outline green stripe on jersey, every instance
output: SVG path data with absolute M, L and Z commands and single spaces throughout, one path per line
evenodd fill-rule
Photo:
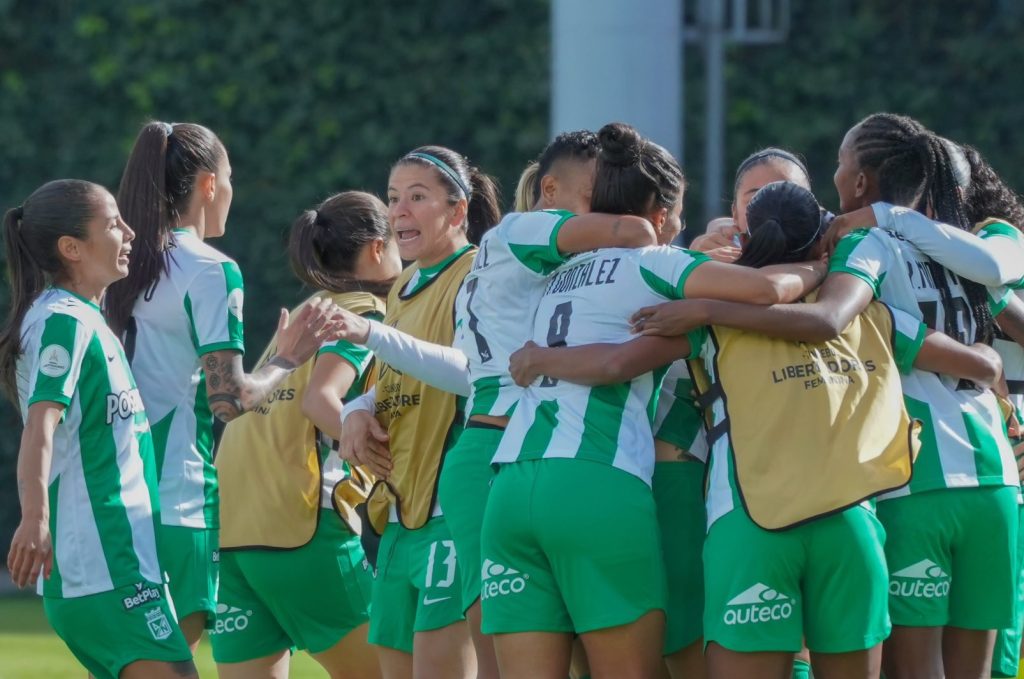
M 228 316 L 227 323 L 229 343 L 234 346 L 244 346 L 244 326 L 242 316 L 243 282 L 239 267 L 234 261 L 228 260 L 221 263 L 225 279 L 226 293 L 228 304 Z
M 910 486 L 911 493 L 915 491 L 915 480 L 924 479 L 931 481 L 944 476 L 941 466 L 935 429 L 931 414 L 931 408 L 930 404 L 915 399 L 904 394 L 904 402 L 910 418 L 920 420 L 923 424 L 920 431 L 920 441 L 921 445 L 918 457 L 914 462 Z
M 660 295 L 669 299 L 682 299 L 686 278 L 681 276 L 678 287 L 671 282 L 664 279 L 648 269 L 640 265 L 639 270 L 643 280 L 651 290 Z
M 52 596 L 59 596 L 63 591 L 63 580 L 59 566 L 59 555 L 58 550 L 62 551 L 62 546 L 56 538 L 57 534 L 56 520 L 59 509 L 58 501 L 60 486 L 60 476 L 58 476 L 49 484 L 48 491 L 49 521 L 49 528 L 51 537 L 52 563 L 52 569 L 49 579 L 44 580 L 43 593 Z
M 974 458 L 977 478 L 982 485 L 987 481 L 996 480 L 1001 483 L 1003 478 L 1003 472 L 1002 461 L 998 453 L 999 447 L 994 435 L 984 423 L 971 412 L 963 412 L 964 427 L 976 452 Z M 1007 435 L 1004 428 L 1003 436 Z
M 597 386 L 590 390 L 584 415 L 582 436 L 575 457 L 582 459 L 588 459 L 612 464 L 618 448 L 614 443 L 618 440 L 627 401 L 631 391 L 631 382 Z M 608 441 L 613 443 L 609 450 Z
M 472 383 L 472 395 L 470 401 L 470 409 L 468 416 L 479 415 L 477 414 L 489 415 L 500 395 L 503 378 L 499 376 L 489 376 L 478 379 Z
M 121 467 L 118 463 L 118 450 L 113 428 L 93 419 L 94 426 L 90 426 L 84 421 L 78 433 L 85 483 L 104 558 L 114 586 L 121 586 L 126 580 L 136 582 L 144 580 L 133 540 L 132 525 L 122 499 Z M 89 370 L 81 375 L 79 389 L 83 395 L 100 394 L 118 394 L 106 370 Z M 103 366 L 106 361 L 105 350 L 95 334 L 90 341 L 84 361 L 94 366 Z
M 213 464 L 214 435 L 213 430 L 213 417 L 208 402 L 205 371 L 201 371 L 196 391 L 194 405 L 194 412 L 196 424 L 196 446 L 202 456 L 203 490 L 204 504 L 202 509 L 206 527 L 214 529 L 219 527 L 219 499 L 216 469 Z
M 557 401 L 551 400 L 540 402 L 535 410 L 533 422 L 527 431 L 523 440 L 521 453 L 518 460 L 541 459 L 544 453 L 549 446 L 558 423 L 558 416 L 559 406 Z

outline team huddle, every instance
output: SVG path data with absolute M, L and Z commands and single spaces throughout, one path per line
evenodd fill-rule
M 939 136 L 904 115 L 874 114 L 851 127 L 838 147 L 836 215 L 818 204 L 802 159 L 778 147 L 754 152 L 737 168 L 731 217 L 717 219 L 687 249 L 677 248 L 686 180 L 673 156 L 626 124 L 561 134 L 522 172 L 512 211 L 502 215 L 496 183 L 449 147 L 419 146 L 389 168 L 386 203 L 368 193 L 346 190 L 299 214 L 289 233 L 288 258 L 312 297 L 281 317 L 275 334 L 250 373 L 244 371 L 243 277 L 237 263 L 205 242 L 224 233 L 232 197 L 228 151 L 210 129 L 192 123 L 149 123 L 139 133 L 116 195 L 83 180 L 51 180 L 6 214 L 3 226 L 12 303 L 0 342 L 0 378 L 25 420 L 17 466 L 22 515 L 7 562 L 16 585 L 36 584 L 51 626 L 95 678 L 197 676 L 191 657 L 206 630 L 221 679 L 288 677 L 291 652 L 305 649 L 333 678 L 773 677 L 1017 677 L 1022 623 L 1021 493 L 1016 455 L 1024 409 L 1024 206 L 975 149 Z M 227 424 L 215 443 L 214 418 Z

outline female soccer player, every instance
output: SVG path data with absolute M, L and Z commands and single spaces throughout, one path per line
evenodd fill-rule
M 123 222 L 113 197 L 101 186 L 78 180 L 57 180 L 41 186 L 22 205 L 7 212 L 4 219 L 4 236 L 12 303 L 0 342 L 0 373 L 6 393 L 19 405 L 25 426 L 19 451 L 18 482 L 23 517 L 14 535 L 7 563 L 14 583 L 20 587 L 37 581 L 49 622 L 78 660 L 98 679 L 196 677 L 191 654 L 166 596 L 155 537 L 159 513 L 152 439 L 143 405 L 121 344 L 105 323 L 98 305 L 108 284 L 127 276 L 133 231 Z
M 217 573 L 217 479 L 212 462 L 213 416 L 227 422 L 262 402 L 289 373 L 315 353 L 329 306 L 320 303 L 307 305 L 290 324 L 284 309 L 279 323 L 277 354 L 250 376 L 243 371 L 242 276 L 235 262 L 203 241 L 223 235 L 232 197 L 229 160 L 224 146 L 210 130 L 197 124 L 152 122 L 142 128 L 125 169 L 118 194 L 118 205 L 137 232 L 136 250 L 128 277 L 110 288 L 104 307 L 112 329 L 126 338 L 125 343 L 154 432 L 162 513 L 158 544 L 183 632 L 194 649 L 205 626 L 213 626 Z
M 363 411 L 349 416 L 342 427 L 342 459 L 354 460 L 353 447 L 375 437 L 385 440 L 386 466 L 374 468 L 382 478 L 373 486 L 367 505 L 369 522 L 363 526 L 364 534 L 381 535 L 373 590 L 369 639 L 379 646 L 384 677 L 407 677 L 426 672 L 440 676 L 467 677 L 476 675 L 476 664 L 464 616 L 459 562 L 447 522 L 436 499 L 440 466 L 460 435 L 465 405 L 452 394 L 440 391 L 383 361 L 376 362 L 376 418 Z M 406 154 L 393 166 L 388 184 L 389 220 L 403 259 L 416 262 L 401 275 L 389 294 L 385 323 L 421 339 L 449 347 L 455 336 L 454 310 L 457 294 L 477 251 L 472 245 L 500 218 L 496 187 L 491 179 L 470 166 L 463 156 L 445 147 L 426 146 Z
M 922 450 L 909 487 L 880 499 L 877 513 L 887 532 L 886 553 L 891 573 L 890 608 L 894 628 L 885 650 L 885 674 L 896 679 L 923 671 L 956 676 L 982 676 L 990 663 L 995 630 L 1013 625 L 1018 476 L 999 410 L 992 393 L 916 370 L 902 381 L 910 415 L 925 422 Z M 853 232 L 842 241 L 832 258 L 831 273 L 815 303 L 768 309 L 700 302 L 689 308 L 700 321 L 758 331 L 788 339 L 814 341 L 836 336 L 874 296 L 967 343 L 985 339 L 991 332 L 991 315 L 984 288 L 972 282 L 994 274 L 977 269 L 979 247 L 965 240 L 958 259 L 964 266 L 954 275 L 923 254 L 920 244 L 879 229 Z M 887 114 L 874 114 L 854 126 L 843 139 L 835 181 L 844 213 L 881 200 L 895 205 L 928 207 L 941 221 L 969 229 L 947 146 L 913 119 Z M 676 332 L 692 325 L 678 322 L 683 308 L 639 311 L 648 332 Z M 882 223 L 890 208 L 875 210 Z
M 377 656 L 366 638 L 372 576 L 364 557 L 354 505 L 364 500 L 371 481 L 366 472 L 343 465 L 331 448 L 339 437 L 342 402 L 362 393 L 374 358 L 368 350 L 344 341 L 324 342 L 315 358 L 301 365 L 246 417 L 228 423 L 221 439 L 216 462 L 220 494 L 220 615 L 211 638 L 220 679 L 287 676 L 291 648 L 305 649 L 336 679 L 380 676 Z M 351 312 L 375 319 L 383 318 L 383 297 L 402 269 L 397 247 L 388 225 L 385 205 L 371 194 L 351 191 L 338 194 L 300 215 L 292 226 L 289 250 L 293 270 L 306 285 Z M 274 354 L 276 340 L 271 341 L 259 364 Z
M 660 551 L 650 484 L 654 458 L 649 411 L 663 374 L 645 376 L 607 389 L 588 389 L 551 379 L 525 389 L 493 461 L 500 465 L 484 517 L 482 558 L 484 631 L 494 633 L 503 677 L 546 677 L 564 675 L 573 631 L 581 635 L 594 673 L 612 676 L 648 676 L 660 671 L 665 577 L 662 562 L 649 556 Z M 629 338 L 624 305 L 638 299 L 679 298 L 683 295 L 722 294 L 768 298 L 778 293 L 793 300 L 820 279 L 813 269 L 795 270 L 779 288 L 761 273 L 708 261 L 705 257 L 670 247 L 635 249 L 604 249 L 574 257 L 551 274 L 539 304 L 533 336 L 556 346 Z M 592 199 L 593 209 L 615 214 L 679 216 L 683 175 L 670 155 L 623 124 L 611 124 L 600 131 L 602 149 Z M 586 528 L 601 526 L 601 538 Z M 732 285 L 724 292 L 726 275 Z
M 693 371 L 712 375 L 714 390 L 703 384 L 704 393 L 725 392 L 712 405 L 712 456 L 708 480 L 707 607 L 705 619 L 712 676 L 788 677 L 793 656 L 804 635 L 815 652 L 819 672 L 828 676 L 878 676 L 881 641 L 889 632 L 886 604 L 888 582 L 877 519 L 857 502 L 867 496 L 906 482 L 910 471 L 910 423 L 904 412 L 901 423 L 894 416 L 902 411 L 896 367 L 908 367 L 919 352 L 925 368 L 970 368 L 960 376 L 995 381 L 999 372 L 999 358 L 985 346 L 971 352 L 940 334 L 930 338 L 927 350 L 920 350 L 925 328 L 916 320 L 899 312 L 886 313 L 877 305 L 846 331 L 842 343 L 812 347 L 716 329 L 713 343 L 703 335 L 690 335 L 691 342 L 702 347 L 706 366 Z M 755 266 L 814 257 L 822 234 L 820 209 L 810 192 L 789 182 L 766 186 L 750 205 L 751 238 L 740 262 Z M 580 364 L 582 357 L 563 350 L 533 349 L 532 369 L 556 377 L 573 377 L 564 366 Z M 867 460 L 875 453 L 885 456 L 885 465 L 899 466 L 903 476 L 880 484 L 873 469 L 866 487 L 858 481 L 858 456 Z M 774 407 L 797 408 L 825 424 L 794 429 L 789 421 L 769 411 Z M 807 489 L 805 468 L 822 460 L 827 463 L 814 471 L 819 479 L 841 478 L 838 485 Z M 774 514 L 804 505 L 803 513 L 780 522 Z M 807 448 L 816 450 L 813 460 L 799 458 Z M 880 433 L 867 434 L 866 423 L 878 426 Z M 770 532 L 758 527 L 767 520 L 777 532 Z M 794 363 L 803 371 L 798 374 L 786 367 Z M 839 606 L 843 616 L 828 613 Z M 603 360 L 624 360 L 605 354 Z M 797 497 L 794 487 L 807 491 Z M 956 354 L 967 355 L 966 365 Z
M 776 147 L 769 147 L 751 154 L 738 165 L 734 182 L 734 193 L 730 217 L 712 220 L 705 234 L 696 237 L 690 245 L 690 249 L 702 252 L 719 261 L 733 262 L 739 257 L 743 240 L 747 237 L 746 207 L 760 188 L 775 181 L 789 181 L 810 190 L 810 177 L 805 164 L 792 152 Z

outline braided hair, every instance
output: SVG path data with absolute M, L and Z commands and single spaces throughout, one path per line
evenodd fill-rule
M 877 113 L 867 117 L 856 126 L 851 142 L 859 167 L 873 171 L 876 176 L 881 200 L 925 213 L 930 209 L 936 219 L 970 232 L 974 225 L 958 185 L 955 162 L 943 140 L 911 117 L 887 113 Z M 961 278 L 977 330 L 976 341 L 989 343 L 993 337 L 994 325 L 984 286 Z M 949 280 L 953 274 L 937 263 L 929 261 L 928 265 L 945 309 L 946 333 L 954 337 L 962 335 L 956 325 L 956 312 Z
M 962 150 L 970 167 L 970 184 L 966 191 L 966 205 L 969 218 L 972 223 L 976 224 L 990 218 L 995 218 L 1004 220 L 1019 229 L 1024 227 L 1024 201 L 1002 179 L 974 147 L 962 144 Z

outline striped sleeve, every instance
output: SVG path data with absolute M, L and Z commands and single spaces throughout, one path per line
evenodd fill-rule
M 336 340 L 323 343 L 317 352 L 317 356 L 325 354 L 334 354 L 344 359 L 351 364 L 360 376 L 368 366 L 373 357 L 373 353 L 369 348 L 343 340 Z M 367 318 L 378 321 L 383 321 L 383 315 L 378 312 L 372 311 L 361 315 Z
M 889 251 L 869 229 L 858 229 L 850 233 L 840 240 L 831 258 L 829 265 L 829 273 L 841 272 L 851 274 L 862 280 L 870 286 L 876 299 L 879 298 L 882 280 L 889 267 Z
M 909 374 L 926 337 L 927 327 L 921 320 L 893 307 L 887 305 L 892 317 L 893 327 L 893 347 L 894 359 L 901 374 Z
M 685 299 L 684 291 L 687 279 L 698 266 L 710 260 L 706 255 L 672 246 L 663 246 L 643 249 L 637 253 L 641 277 L 647 286 L 655 293 L 668 299 Z
M 60 403 L 66 406 L 70 404 L 80 376 L 82 363 L 91 334 L 84 325 L 72 316 L 64 314 L 53 314 L 45 321 L 39 345 L 40 349 L 35 357 L 34 382 L 29 395 L 28 405 L 43 401 Z
M 541 210 L 539 211 L 508 215 L 502 231 L 503 236 L 512 255 L 525 267 L 538 274 L 547 275 L 569 258 L 558 251 L 557 244 L 558 234 L 565 222 L 576 215 L 571 212 L 563 210 Z
M 243 309 L 243 285 L 241 273 L 237 265 L 230 260 L 206 266 L 190 283 L 184 301 L 186 313 L 189 319 L 194 347 L 199 355 L 226 349 L 244 352 Z

